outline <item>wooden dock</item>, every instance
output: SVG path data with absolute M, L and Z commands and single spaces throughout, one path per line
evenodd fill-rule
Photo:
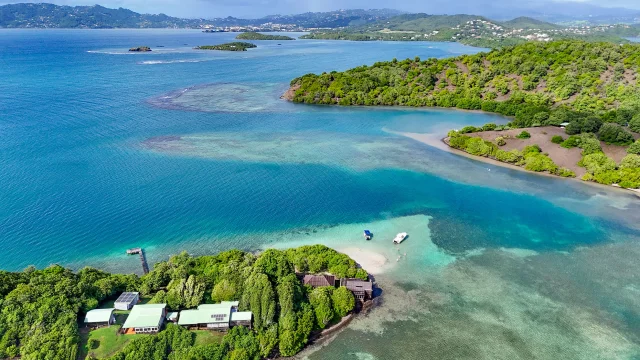
M 127 255 L 133 255 L 138 254 L 140 259 L 143 271 L 144 275 L 145 274 L 149 273 L 149 270 L 145 255 L 143 249 L 138 247 L 139 248 L 133 248 L 126 251 Z

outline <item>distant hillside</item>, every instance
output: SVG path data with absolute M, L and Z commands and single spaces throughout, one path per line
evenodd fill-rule
M 175 27 L 182 28 L 196 28 L 212 22 L 201 19 L 182 19 L 168 16 L 164 14 L 153 15 L 147 14 L 140 14 L 124 8 L 114 9 L 106 8 L 98 5 L 92 6 L 61 6 L 50 4 L 21 3 L 0 6 L 0 27 L 5 28 L 171 28 Z
M 357 30 L 372 31 L 387 29 L 399 31 L 406 31 L 427 32 L 447 27 L 453 27 L 474 20 L 489 20 L 480 16 L 463 14 L 453 15 L 434 15 L 420 13 L 416 14 L 406 14 L 393 17 L 384 21 L 380 21 L 363 26 Z
M 502 22 L 503 25 L 511 28 L 526 29 L 538 29 L 545 30 L 554 29 L 558 29 L 562 28 L 562 26 L 539 20 L 528 17 L 519 17 L 508 21 Z
M 386 9 L 376 9 L 368 10 L 356 9 L 327 12 L 307 13 L 295 15 L 272 15 L 258 19 L 242 19 L 231 17 L 209 19 L 185 19 L 168 16 L 164 14 L 153 15 L 149 14 L 140 14 L 124 8 L 112 9 L 97 5 L 93 6 L 61 6 L 50 4 L 21 3 L 0 6 L 0 28 L 199 28 L 205 25 L 222 27 L 237 26 L 249 26 L 258 27 L 268 23 L 291 25 L 301 29 L 308 28 L 333 28 L 354 25 L 360 25 L 385 19 L 402 14 L 398 11 Z
M 589 41 L 605 41 L 617 43 L 627 42 L 624 37 L 636 36 L 640 33 L 640 29 L 627 25 L 576 27 L 562 26 L 526 17 L 521 17 L 503 22 L 491 20 L 481 16 L 460 14 L 456 15 L 407 14 L 394 17 L 361 26 L 352 26 L 339 29 L 315 31 L 302 37 L 308 39 L 325 39 L 367 41 L 379 40 L 394 41 L 452 41 L 474 46 L 493 48 L 513 45 L 529 41 L 548 41 L 562 39 L 577 39 Z

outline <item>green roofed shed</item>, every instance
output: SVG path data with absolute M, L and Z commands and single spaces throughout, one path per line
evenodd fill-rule
M 231 313 L 231 306 L 222 304 L 203 304 L 194 310 L 184 310 L 180 312 L 178 323 L 180 325 L 191 327 L 214 329 L 228 329 Z
M 132 328 L 134 333 L 153 333 L 158 332 L 166 316 L 166 304 L 148 304 L 144 305 L 136 305 L 133 307 L 122 328 L 126 330 Z
M 245 311 L 247 312 L 235 312 L 231 314 L 231 321 L 251 321 L 252 317 L 252 312 L 251 312 Z
M 239 306 L 239 301 L 223 301 L 219 304 L 224 305 L 229 305 L 236 308 Z

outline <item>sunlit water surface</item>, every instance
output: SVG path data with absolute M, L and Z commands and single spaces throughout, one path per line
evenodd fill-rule
M 347 42 L 321 41 L 256 42 L 259 48 L 240 53 L 196 51 L 192 47 L 229 41 L 234 35 L 170 30 L 58 31 L 0 31 L 0 237 L 0 263 L 7 271 L 57 262 L 75 268 L 89 264 L 113 271 L 140 271 L 137 258 L 124 256 L 125 248 L 143 246 L 151 263 L 183 250 L 199 255 L 236 247 L 251 250 L 316 243 L 374 251 L 388 258 L 383 272 L 375 277 L 383 292 L 380 304 L 367 317 L 358 319 L 323 348 L 314 347 L 300 356 L 316 359 L 633 359 L 640 357 L 640 245 L 640 208 L 637 196 L 621 191 L 506 169 L 464 158 L 400 135 L 404 132 L 431 134 L 436 140 L 452 128 L 507 120 L 493 115 L 436 109 L 348 108 L 296 105 L 279 99 L 291 79 L 309 72 L 340 70 L 393 58 L 455 56 L 480 50 L 451 43 Z M 391 246 L 390 239 L 401 230 L 411 235 L 398 249 Z M 127 53 L 129 46 L 152 46 L 152 53 Z M 372 242 L 361 239 L 363 227 L 376 233 Z

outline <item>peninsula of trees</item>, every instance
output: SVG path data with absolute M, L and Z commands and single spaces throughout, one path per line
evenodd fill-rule
M 289 37 L 290 36 L 279 35 L 268 35 L 256 32 L 244 32 L 235 37 L 237 38 L 235 39 L 244 40 L 295 40 L 295 38 Z
M 0 271 L 0 358 L 45 359 L 76 359 L 79 348 L 84 353 L 90 348 L 109 346 L 103 353 L 113 360 L 179 359 L 188 360 L 258 359 L 269 357 L 294 355 L 304 347 L 313 332 L 325 328 L 353 310 L 355 303 L 353 294 L 344 287 L 312 287 L 302 284 L 296 273 L 330 273 L 338 277 L 368 279 L 368 274 L 346 255 L 321 245 L 315 245 L 286 250 L 268 250 L 258 255 L 237 250 L 226 251 L 213 256 L 193 257 L 183 253 L 155 265 L 153 270 L 144 276 L 112 274 L 92 268 L 84 268 L 76 273 L 57 265 L 41 270 L 31 267 L 22 272 Z M 239 309 L 253 312 L 253 325 L 251 329 L 240 326 L 234 327 L 217 341 L 204 344 L 195 340 L 200 334 L 169 323 L 158 335 L 119 335 L 111 341 L 82 343 L 78 323 L 87 311 L 104 306 L 124 291 L 137 291 L 150 303 L 165 303 L 171 311 L 193 308 L 199 304 L 233 300 L 239 301 Z
M 640 90 L 637 79 L 640 62 L 640 45 L 565 40 L 550 42 L 530 42 L 482 53 L 441 60 L 435 59 L 422 60 L 418 58 L 376 63 L 372 66 L 362 66 L 347 71 L 305 75 L 293 80 L 285 97 L 295 102 L 318 104 L 408 106 L 433 106 L 487 111 L 513 117 L 506 129 L 566 125 L 566 135 L 571 136 L 565 146 L 582 148 L 585 159 L 581 163 L 588 170 L 583 179 L 634 188 L 640 187 L 640 162 L 636 162 L 637 147 L 632 132 L 640 132 Z M 623 164 L 601 156 L 601 143 L 629 147 L 628 152 L 633 155 Z M 469 151 L 477 155 L 496 157 L 497 147 L 482 143 L 490 148 Z M 487 129 L 468 129 L 461 133 L 461 143 L 454 142 L 454 147 L 467 148 L 465 133 L 495 129 L 495 125 Z M 543 154 L 547 149 L 540 151 L 531 148 L 514 157 L 516 163 L 526 160 L 527 155 Z M 572 174 L 549 164 L 540 168 L 568 177 Z M 597 158 L 598 167 L 588 165 Z
M 216 45 L 209 45 L 199 46 L 194 49 L 199 50 L 210 50 L 231 51 L 246 51 L 250 48 L 254 48 L 258 47 L 254 44 L 245 42 L 232 42 Z

